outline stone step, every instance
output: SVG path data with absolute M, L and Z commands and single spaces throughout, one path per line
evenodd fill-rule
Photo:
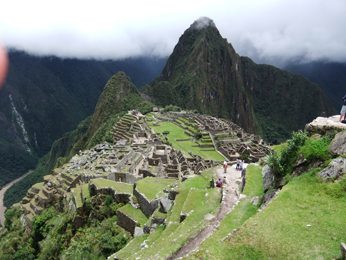
M 74 177 L 66 173 L 61 173 L 61 177 L 69 181 L 70 183 L 74 181 L 76 179 Z
M 23 208 L 25 213 L 28 214 L 36 215 L 34 211 L 33 210 L 30 205 L 32 204 L 29 203 L 25 203 L 27 204 L 22 204 L 22 208 Z
M 22 199 L 21 203 L 24 204 L 26 204 L 30 202 L 31 199 L 26 196 Z
M 35 193 L 34 193 L 29 189 L 26 195 L 28 198 L 32 198 L 37 194 Z
M 38 214 L 37 215 L 41 213 L 43 210 L 43 208 L 33 203 L 35 202 L 31 201 L 30 203 L 30 207 L 34 213 L 34 214 Z

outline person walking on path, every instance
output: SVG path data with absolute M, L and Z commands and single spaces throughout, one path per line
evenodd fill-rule
M 244 160 L 241 160 L 240 163 L 240 170 L 242 171 L 244 167 Z
M 346 120 L 346 93 L 342 99 L 343 99 L 343 105 L 340 112 L 340 122 L 343 122 L 341 121 Z
M 227 173 L 227 169 L 228 165 L 227 161 L 225 160 L 223 164 L 224 172 L 225 173 Z
M 239 170 L 240 168 L 240 161 L 241 160 L 237 159 L 236 168 L 236 170 Z

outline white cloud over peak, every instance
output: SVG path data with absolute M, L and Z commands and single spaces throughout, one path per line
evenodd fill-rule
M 343 28 L 346 23 L 346 0 L 238 0 L 162 1 L 153 0 L 143 1 L 117 1 L 103 0 L 95 1 L 67 0 L 53 1 L 35 0 L 31 1 L 9 0 L 0 2 L 0 40 L 7 46 L 25 50 L 31 53 L 41 55 L 56 55 L 62 57 L 67 57 L 115 59 L 144 55 L 152 55 L 165 56 L 171 53 L 181 34 L 198 18 L 206 16 L 213 20 L 223 36 L 233 45 L 238 53 L 260 60 L 279 60 L 284 61 L 292 59 L 346 61 L 346 35 Z

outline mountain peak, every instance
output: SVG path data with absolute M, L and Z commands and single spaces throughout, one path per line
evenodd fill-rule
M 190 29 L 196 30 L 200 30 L 208 27 L 212 27 L 216 28 L 216 26 L 213 20 L 207 17 L 201 17 L 199 18 L 191 24 Z

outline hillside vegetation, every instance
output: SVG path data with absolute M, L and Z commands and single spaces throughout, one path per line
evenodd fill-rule
M 68 161 L 75 154 L 82 150 L 92 147 L 97 144 L 106 141 L 112 141 L 112 137 L 111 133 L 114 125 L 119 119 L 123 115 L 131 108 L 140 110 L 141 112 L 146 113 L 152 110 L 152 104 L 142 98 L 138 91 L 124 72 L 117 72 L 107 83 L 104 90 L 97 103 L 94 114 L 80 123 L 76 129 L 67 133 L 61 138 L 54 142 L 49 153 L 41 158 L 33 172 L 8 190 L 5 195 L 4 202 L 7 207 L 17 202 L 24 196 L 26 192 L 34 183 L 42 181 L 43 176 L 48 174 L 54 168 L 62 165 Z
M 43 156 L 49 152 L 53 143 L 67 132 L 76 128 L 79 123 L 92 113 L 105 84 L 110 77 L 117 71 L 125 71 L 139 88 L 148 83 L 158 75 L 166 59 L 154 58 L 136 58 L 117 61 L 110 60 L 100 61 L 95 60 L 63 59 L 56 57 L 43 57 L 33 56 L 23 52 L 12 50 L 9 53 L 10 65 L 6 82 L 0 93 L 0 113 L 1 117 L 0 124 L 0 187 L 35 167 L 39 158 Z M 27 152 L 29 147 L 31 153 Z

